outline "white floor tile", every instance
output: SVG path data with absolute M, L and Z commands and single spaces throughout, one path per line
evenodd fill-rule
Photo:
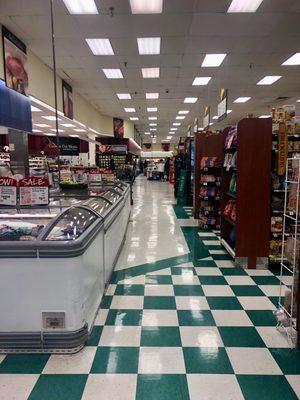
M 174 285 L 199 285 L 200 283 L 198 278 L 196 275 L 188 274 L 184 274 L 182 275 L 172 275 L 172 280 Z
M 149 275 L 171 275 L 171 269 L 169 268 L 166 268 L 159 270 L 148 273 L 146 274 Z
M 272 272 L 268 270 L 256 269 L 245 269 L 245 270 L 249 276 L 273 276 L 273 274 Z
M 135 400 L 137 380 L 137 374 L 92 374 L 88 377 L 85 388 L 83 393 L 82 400 L 93 400 L 97 399 L 114 400 Z
M 145 275 L 139 275 L 141 276 L 129 277 L 124 279 L 118 282 L 120 284 L 145 284 Z
M 177 326 L 179 325 L 178 318 L 176 310 L 143 310 L 142 322 L 142 326 L 156 327 L 159 326 Z
M 245 311 L 246 310 L 275 310 L 276 308 L 274 304 L 266 297 L 260 296 L 239 296 L 237 298 L 241 304 Z
M 185 374 L 185 367 L 182 348 L 180 347 L 140 347 L 138 374 Z
M 185 263 L 171 266 L 174 268 L 178 267 L 179 268 L 188 268 L 186 269 L 190 268 L 193 269 L 194 267 L 193 263 L 191 262 L 187 262 L 189 263 Z
M 225 276 L 225 278 L 229 285 L 243 285 L 254 286 L 255 284 L 255 283 L 251 277 L 247 276 Z
M 110 295 L 113 296 L 115 292 L 117 285 L 115 284 L 110 284 L 107 289 L 106 291 L 106 295 Z
M 239 384 L 235 375 L 217 374 L 188 374 L 187 377 L 189 392 L 190 396 L 190 400 L 244 400 Z
M 284 285 L 291 286 L 293 283 L 293 276 L 282 276 L 282 279 L 281 280 Z
M 5 359 L 6 355 L 0 355 L 0 365 L 1 363 L 1 362 Z
M 256 329 L 265 343 L 267 347 L 272 348 L 287 348 L 291 347 L 291 346 L 287 338 L 286 332 L 278 330 L 276 327 L 256 327 Z
M 43 370 L 42 374 L 87 374 L 90 372 L 97 348 L 86 346 L 79 352 L 75 354 L 62 355 L 58 354 L 51 355 Z
M 285 376 L 292 388 L 300 400 L 300 375 L 287 375 Z
M 110 309 L 143 309 L 144 296 L 114 296 L 111 305 Z
M 140 345 L 141 331 L 141 326 L 104 326 L 99 343 L 99 346 L 124 346 L 128 347 L 132 346 L 135 347 Z
M 221 276 L 223 275 L 220 269 L 219 268 L 207 267 L 195 267 L 196 272 L 198 276 Z
M 145 286 L 145 296 L 174 296 L 174 292 L 173 285 L 166 285 L 168 284 L 160 285 L 150 284 Z
M 0 400 L 27 400 L 29 396 L 39 377 L 39 374 L 0 374 Z
M 280 295 L 280 285 L 258 285 L 258 286 L 266 296 L 272 296 L 276 297 Z M 284 298 L 286 290 L 288 290 L 288 288 L 287 287 L 283 285 L 281 288 L 281 294 Z
M 225 297 L 234 296 L 235 296 L 230 286 L 226 285 L 202 285 L 202 288 L 204 292 L 205 296 Z
M 221 245 L 220 241 L 218 240 L 203 240 L 203 243 L 204 245 L 209 247 L 210 246 L 217 246 Z
M 99 309 L 95 321 L 95 325 L 105 325 L 105 323 L 109 310 L 110 309 Z
M 235 263 L 234 265 L 233 261 L 229 260 L 215 260 L 215 262 L 217 266 L 217 267 L 222 268 L 231 268 L 235 267 Z
M 183 347 L 224 347 L 223 342 L 219 333 L 218 328 L 214 327 L 200 327 L 180 326 L 180 332 L 182 344 Z
M 208 250 L 210 254 L 215 255 L 222 255 L 229 254 L 224 250 Z
M 230 326 L 234 327 L 253 326 L 253 324 L 245 311 L 239 310 L 212 310 L 212 313 L 217 326 Z
M 214 237 L 216 236 L 215 233 L 211 232 L 198 232 L 198 235 L 201 237 Z
M 176 296 L 175 298 L 177 311 L 178 310 L 209 310 L 210 308 L 206 299 L 204 296 Z
M 242 348 L 237 347 L 233 348 L 226 348 L 227 353 L 235 373 L 235 374 L 264 375 L 281 375 L 282 373 L 279 367 L 276 362 L 267 348 Z

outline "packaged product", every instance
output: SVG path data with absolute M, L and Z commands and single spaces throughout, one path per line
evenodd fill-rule
M 271 219 L 271 232 L 274 233 L 281 233 L 283 228 L 283 218 L 281 217 L 276 217 L 272 216 Z

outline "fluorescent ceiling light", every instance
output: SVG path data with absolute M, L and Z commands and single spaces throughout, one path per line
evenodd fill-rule
M 67 8 L 70 14 L 98 14 L 98 11 L 94 0 L 63 0 L 65 5 Z
M 170 130 L 173 131 L 177 131 L 179 129 L 177 128 L 172 127 Z
M 251 99 L 251 97 L 240 97 L 235 100 L 234 99 L 234 103 L 245 103 Z
M 124 108 L 125 112 L 129 113 L 136 112 L 135 108 Z
M 150 112 L 157 112 L 158 108 L 156 107 L 147 107 L 147 111 Z
M 142 72 L 143 78 L 159 78 L 160 70 L 159 68 L 142 68 Z
M 59 125 L 69 128 L 75 128 L 75 125 L 68 123 L 62 123 Z
M 32 105 L 31 106 L 31 111 L 34 112 L 40 112 L 43 111 L 38 108 Z
M 44 133 L 44 135 L 49 136 L 56 136 L 56 134 L 52 133 Z
M 166 138 L 167 140 L 171 140 L 172 138 L 172 136 L 167 136 Z
M 33 124 L 36 126 L 42 128 L 49 128 L 50 126 L 46 124 Z
M 160 54 L 161 38 L 159 37 L 150 37 L 148 38 L 137 38 L 138 48 L 140 56 L 141 55 L 155 55 Z
M 231 113 L 233 111 L 231 110 L 227 110 L 227 115 Z
M 131 97 L 130 93 L 117 93 L 117 96 L 120 100 L 131 99 Z
M 87 38 L 86 41 L 91 50 L 94 55 L 114 55 L 114 52 L 109 39 L 105 38 L 103 39 L 91 38 Z
M 50 121 L 55 121 L 56 119 L 56 117 L 54 116 L 42 116 L 42 118 L 43 118 Z M 60 117 L 59 119 L 58 117 L 58 121 L 61 121 Z
M 147 135 L 150 135 L 150 132 L 146 132 L 143 134 Z
M 80 136 L 78 135 L 72 134 L 68 136 L 78 138 Z
M 79 132 L 86 132 L 86 130 L 84 129 L 79 129 L 81 128 L 77 129 L 74 129 L 74 131 Z
M 42 131 L 41 130 L 33 129 L 32 128 L 32 132 L 37 133 L 41 133 Z
M 148 117 L 148 120 L 157 120 L 157 117 Z
M 291 66 L 300 65 L 300 53 L 298 53 L 300 52 L 296 53 L 284 62 L 282 65 L 287 66 Z
M 136 121 L 140 119 L 137 117 L 130 117 L 131 122 L 132 121 Z
M 271 118 L 271 115 L 262 115 L 258 118 L 262 119 Z
M 181 123 L 175 123 L 177 122 L 173 123 L 173 126 L 181 126 Z
M 187 117 L 184 116 L 176 116 L 176 120 L 183 120 Z
M 194 80 L 192 85 L 196 86 L 207 85 L 211 79 L 211 77 L 196 77 Z
M 223 53 L 221 54 L 206 54 L 202 64 L 202 67 L 219 67 L 222 63 L 226 56 L 227 55 Z
M 170 135 L 174 135 L 176 133 L 172 131 L 169 132 Z
M 196 103 L 198 99 L 198 97 L 187 97 L 184 99 L 184 103 Z
M 258 82 L 257 85 L 270 85 L 274 83 L 279 80 L 282 76 L 266 76 Z
M 163 5 L 163 0 L 130 0 L 130 4 L 132 13 L 135 14 L 157 14 L 162 13 Z
M 211 122 L 210 121 L 209 126 L 212 126 L 213 124 L 213 122 Z
M 58 132 L 62 133 L 65 132 L 64 130 L 60 129 L 58 129 Z M 56 132 L 56 129 L 51 129 L 51 131 Z
M 230 13 L 252 13 L 256 12 L 263 0 L 232 0 L 232 1 L 229 8 L 227 12 Z
M 187 114 L 191 111 L 187 110 L 181 110 L 177 113 L 180 114 Z
M 213 116 L 212 120 L 213 119 L 214 120 L 218 120 L 219 117 L 217 116 Z
M 157 126 L 157 123 L 149 123 L 149 126 Z
M 150 131 L 157 131 L 157 128 L 150 128 Z
M 300 102 L 300 99 L 299 99 L 295 102 Z
M 120 69 L 102 69 L 102 70 L 107 78 L 110 79 L 122 79 L 123 77 L 122 73 Z
M 159 93 L 146 93 L 146 99 L 158 99 L 159 97 Z

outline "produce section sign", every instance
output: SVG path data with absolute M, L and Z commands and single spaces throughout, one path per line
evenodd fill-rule
M 113 118 L 113 125 L 114 137 L 117 138 L 123 138 L 124 136 L 124 120 L 119 118 Z
M 49 205 L 49 184 L 48 179 L 31 177 L 32 178 L 25 178 L 19 181 L 20 191 L 19 190 L 20 205 L 22 206 Z
M 278 143 L 278 175 L 284 175 L 285 173 L 286 165 L 286 161 L 288 153 L 288 139 L 286 129 L 286 125 L 285 123 L 281 123 L 279 124 Z
M 63 111 L 65 116 L 70 119 L 73 119 L 73 92 L 72 88 L 67 82 L 63 81 L 62 80 L 62 84 L 63 104 Z
M 17 203 L 17 188 L 18 182 L 14 179 L 10 177 L 0 177 L 0 205 L 3 206 L 15 206 Z
M 4 58 L 5 78 L 7 87 L 8 87 L 26 96 L 28 95 L 28 89 L 29 81 L 27 67 L 27 52 L 25 44 L 20 41 L 17 37 L 4 27 L 2 27 L 2 32 L 3 50 Z

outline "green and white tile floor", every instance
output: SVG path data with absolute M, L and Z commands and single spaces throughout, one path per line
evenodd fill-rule
M 213 232 L 204 232 L 194 227 L 183 227 L 182 230 L 191 253 L 180 256 L 117 271 L 113 275 L 105 297 L 102 302 L 91 337 L 83 351 L 74 355 L 9 355 L 0 357 L 0 399 L 63 400 L 91 399 L 110 400 L 257 400 L 287 400 L 300 398 L 300 354 L 295 350 L 290 348 L 285 336 L 277 330 L 272 311 L 276 308 L 279 290 L 279 278 L 270 271 L 243 270 L 234 268 L 228 256 L 221 251 L 217 234 Z M 286 276 L 285 284 L 289 285 L 291 277 Z

